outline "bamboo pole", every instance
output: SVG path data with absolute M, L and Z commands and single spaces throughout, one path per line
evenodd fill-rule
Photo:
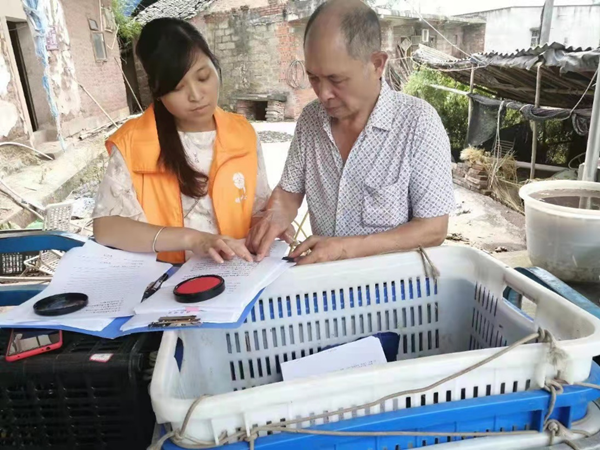
M 144 109 L 138 99 L 132 87 L 129 82 L 125 73 L 121 65 L 120 60 L 115 57 L 114 58 L 121 72 L 126 83 L 140 110 L 143 113 Z
M 532 146 L 531 167 L 530 174 L 530 179 L 535 179 L 536 163 L 538 144 L 538 125 L 537 121 L 532 121 L 532 129 L 533 133 Z M 536 88 L 535 101 L 535 106 L 536 108 L 540 106 L 541 87 L 542 75 L 542 63 L 537 64 Z
M 118 126 L 114 120 L 112 118 L 106 111 L 99 103 L 84 86 L 80 83 L 78 83 L 79 85 L 83 90 L 91 99 L 100 109 L 112 123 L 114 126 L 118 128 Z
M 469 96 L 468 115 L 468 125 L 470 125 L 473 111 L 474 107 L 474 100 L 470 97 Z M 475 67 L 473 66 L 471 70 L 470 79 L 470 85 L 469 94 L 473 94 L 474 90 L 474 89 Z

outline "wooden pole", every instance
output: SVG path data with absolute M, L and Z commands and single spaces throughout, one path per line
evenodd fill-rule
M 473 94 L 474 90 L 475 67 L 472 67 L 470 77 L 470 85 L 469 94 Z M 470 124 L 474 107 L 473 100 L 470 96 L 469 99 L 468 120 L 468 124 Z
M 104 114 L 111 122 L 114 126 L 118 128 L 118 126 L 114 120 L 112 118 L 106 111 L 84 86 L 80 83 L 78 83 L 81 88 L 99 108 Z
M 120 70 L 127 85 L 141 112 L 145 111 L 144 110 L 135 93 L 122 67 L 120 60 L 115 57 L 114 58 Z
M 439 90 L 440 90 L 463 96 L 468 96 L 468 92 L 444 86 L 432 84 L 428 86 Z
M 538 144 L 538 124 L 536 121 L 532 121 L 532 129 L 533 133 L 532 144 L 532 152 L 531 161 L 530 180 L 535 178 L 536 163 Z M 537 64 L 536 88 L 535 101 L 535 106 L 537 109 L 540 105 L 541 86 L 542 74 L 542 63 Z

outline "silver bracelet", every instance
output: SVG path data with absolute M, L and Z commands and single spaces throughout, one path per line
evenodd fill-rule
M 154 253 L 158 253 L 156 249 L 156 246 L 157 240 L 162 231 L 168 227 L 162 227 L 156 234 L 153 241 L 152 246 L 152 250 Z

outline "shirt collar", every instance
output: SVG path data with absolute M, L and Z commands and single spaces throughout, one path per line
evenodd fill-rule
M 379 97 L 369 119 L 365 128 L 369 128 L 373 127 L 387 131 L 391 131 L 393 119 L 393 111 L 395 110 L 394 95 L 394 91 L 389 86 L 386 81 L 382 80 L 381 85 L 381 89 Z M 319 109 L 319 115 L 323 124 L 323 128 L 329 133 L 331 128 L 330 118 L 327 114 L 326 110 L 321 106 Z
M 391 131 L 395 108 L 394 95 L 394 91 L 389 86 L 385 80 L 382 80 L 381 87 L 381 91 L 378 100 L 367 124 L 367 127 L 375 127 L 387 131 Z

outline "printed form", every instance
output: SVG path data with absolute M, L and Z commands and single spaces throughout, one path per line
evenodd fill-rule
M 139 304 L 148 285 L 155 281 L 169 269 L 172 265 L 155 261 L 155 254 L 140 254 L 125 252 L 104 247 L 89 240 L 84 246 L 72 249 L 63 257 L 50 284 L 41 293 L 19 306 L 0 316 L 0 324 L 4 325 L 25 322 L 56 322 L 67 325 L 67 323 L 77 319 L 104 319 L 130 316 L 134 314 L 134 307 Z M 47 318 L 35 314 L 32 307 L 38 300 L 61 293 L 82 293 L 88 295 L 88 305 L 81 310 L 64 316 Z M 89 327 L 93 324 L 88 321 Z
M 181 310 L 183 306 L 176 301 L 173 290 L 176 285 L 190 278 L 207 275 L 219 275 L 225 280 L 225 292 L 210 300 L 194 304 L 188 304 L 187 307 L 196 307 L 196 311 L 224 311 L 228 310 L 239 315 L 261 290 L 269 285 L 293 265 L 282 259 L 288 249 L 288 245 L 283 242 L 276 242 L 273 246 L 269 256 L 259 263 L 255 262 L 250 263 L 238 258 L 219 264 L 208 258 L 192 258 L 187 262 L 170 278 L 163 285 L 161 289 L 144 302 L 136 306 L 135 314 L 149 314 Z

